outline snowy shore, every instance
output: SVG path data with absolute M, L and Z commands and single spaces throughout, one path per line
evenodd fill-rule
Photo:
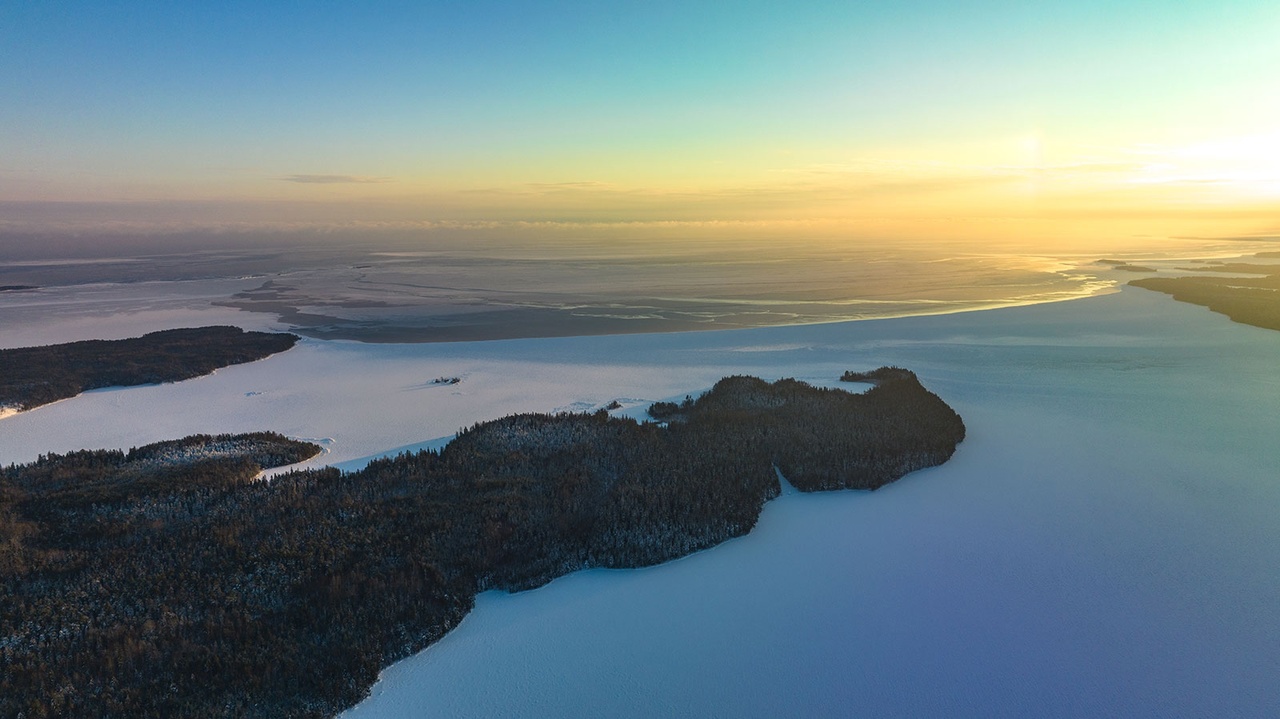
M 328 452 L 312 462 L 355 468 L 374 456 L 444 442 L 460 427 L 514 412 L 596 409 L 618 400 L 621 413 L 639 414 L 650 400 L 681 399 L 734 372 L 833 384 L 842 371 L 894 364 L 908 367 L 964 417 L 970 435 L 951 462 L 872 493 L 787 495 L 770 504 L 753 534 L 677 562 L 646 570 L 581 572 L 522 595 L 482 595 L 475 611 L 441 643 L 387 670 L 372 696 L 348 716 L 1028 716 L 1268 716 L 1280 712 L 1273 667 L 1280 665 L 1280 548 L 1277 423 L 1280 412 L 1280 334 L 1244 326 L 1154 293 L 1128 288 L 1116 294 L 1061 303 L 940 316 L 733 331 L 438 344 L 382 345 L 305 340 L 287 353 L 178 384 L 96 391 L 0 422 L 0 462 L 24 462 L 48 451 L 129 446 L 190 434 L 271 430 L 324 443 Z M 459 384 L 432 384 L 437 377 L 460 377 Z

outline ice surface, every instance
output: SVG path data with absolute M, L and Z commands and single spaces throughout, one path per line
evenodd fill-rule
M 1219 316 L 1128 290 L 1116 296 L 998 312 L 768 331 L 777 341 L 804 339 L 813 353 L 785 352 L 756 372 L 819 375 L 834 365 L 856 368 L 891 362 L 910 367 L 964 415 L 970 434 L 953 461 L 872 493 L 785 495 L 769 505 L 753 534 L 685 559 L 644 571 L 586 571 L 519 595 L 487 593 L 459 628 L 432 648 L 387 670 L 367 701 L 344 716 L 353 719 L 425 716 L 729 717 L 890 716 L 898 717 L 1275 716 L 1280 712 L 1280 572 L 1280 489 L 1277 485 L 1280 335 L 1230 323 Z M 682 352 L 711 354 L 741 340 L 706 336 Z
M 274 429 L 293 436 L 332 439 L 319 462 L 351 467 L 396 449 L 439 445 L 461 426 L 515 412 L 603 406 L 620 397 L 628 414 L 652 400 L 679 400 L 734 372 L 834 384 L 841 372 L 892 364 L 908 367 L 964 417 L 969 435 L 952 461 L 871 493 L 788 494 L 771 503 L 752 534 L 682 560 L 644 570 L 583 572 L 519 595 L 485 594 L 459 628 L 427 651 L 393 666 L 350 717 L 487 716 L 1280 716 L 1280 521 L 1280 431 L 1280 333 L 1248 327 L 1155 293 L 1128 288 L 1116 294 L 1062 303 L 944 316 L 733 331 L 414 345 L 305 341 L 289 352 L 178 384 L 95 392 L 0 420 L 0 462 L 28 461 L 42 452 L 88 447 L 124 447 L 192 433 Z M 441 376 L 464 378 L 458 385 L 431 386 Z
M 388 238 L 369 238 L 343 246 L 231 248 L 225 235 L 215 243 L 223 249 L 181 250 L 117 259 L 6 262 L 4 253 L 37 254 L 40 248 L 0 247 L 0 285 L 38 288 L 0 294 L 0 346 L 49 341 L 58 334 L 101 334 L 100 320 L 118 330 L 171 321 L 181 311 L 201 310 L 207 318 L 236 313 L 235 307 L 258 316 L 232 320 L 285 327 L 316 338 L 387 342 L 448 341 L 734 328 L 949 312 L 1066 299 L 1107 291 L 1116 281 L 1107 265 L 1076 267 L 1060 260 L 1017 254 L 953 254 L 944 247 L 800 241 L 683 241 L 675 243 L 589 241 L 529 245 L 509 237 L 496 243 L 423 238 L 425 251 L 386 252 Z

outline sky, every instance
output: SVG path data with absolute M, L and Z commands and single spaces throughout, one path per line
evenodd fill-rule
M 1273 1 L 871 2 L 410 2 L 98 2 L 12 2 L 0 6 L 0 229 L 53 229 L 97 223 L 119 227 L 391 225 L 684 223 L 690 226 L 846 227 L 885 237 L 990 240 L 1013 236 L 1060 243 L 1093 236 L 1275 235 L 1280 226 L 1280 6 Z

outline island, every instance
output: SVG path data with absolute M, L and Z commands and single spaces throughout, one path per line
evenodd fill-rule
M 1158 271 L 1154 268 L 1132 263 L 1126 260 L 1106 259 L 1095 260 L 1095 264 L 1107 265 L 1115 270 L 1139 273 L 1151 273 Z
M 122 451 L 78 451 L 0 470 L 0 716 L 329 717 L 361 700 L 384 667 L 437 641 L 460 622 L 482 590 L 527 590 L 579 569 L 642 567 L 681 557 L 751 531 L 763 507 L 788 481 L 800 490 L 873 489 L 950 458 L 966 434 L 962 419 L 906 369 L 884 368 L 865 375 L 875 385 L 861 395 L 785 379 L 772 383 L 746 376 L 727 377 L 697 399 L 653 405 L 663 423 L 613 417 L 604 409 L 584 414 L 518 414 L 464 428 L 446 447 L 376 460 L 360 471 L 296 470 L 257 482 L 260 471 L 309 458 L 320 448 L 272 434 L 199 436 Z
M 1145 278 L 1129 281 L 1130 285 L 1169 294 L 1176 300 L 1203 306 L 1212 311 L 1225 315 L 1236 322 L 1274 330 L 1280 330 L 1280 272 L 1263 277 L 1237 277 L 1191 276 L 1171 278 Z
M 91 340 L 36 347 L 0 349 L 0 410 L 22 411 L 71 397 L 89 390 L 115 386 L 131 386 L 179 381 L 205 375 L 226 366 L 254 361 L 290 349 L 299 339 L 296 335 L 285 333 L 250 332 L 230 325 L 157 331 L 135 338 L 119 340 Z

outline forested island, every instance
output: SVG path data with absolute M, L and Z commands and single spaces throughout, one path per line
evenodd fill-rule
M 1123 271 L 1147 273 L 1152 272 L 1158 272 L 1155 268 L 1131 263 L 1123 260 L 1105 259 L 1096 260 L 1096 264 L 1110 265 L 1112 269 Z
M 1232 321 L 1280 331 L 1280 272 L 1263 277 L 1233 277 L 1191 276 L 1172 278 L 1146 278 L 1129 281 L 1131 285 L 1169 294 L 1176 300 L 1204 306 L 1212 311 L 1227 315 Z
M 226 366 L 254 361 L 291 348 L 299 340 L 296 335 L 285 333 L 250 332 L 230 325 L 157 331 L 135 338 L 119 340 L 91 340 L 36 347 L 0 349 L 0 408 L 27 410 L 94 389 L 116 386 L 130 386 L 180 381 L 204 375 Z
M 0 470 L 0 716 L 331 717 L 362 699 L 382 668 L 437 641 L 471 609 L 478 591 L 519 591 L 588 567 L 640 567 L 679 557 L 751 531 L 765 502 L 780 494 L 779 472 L 801 490 L 872 488 L 949 459 L 966 432 L 960 417 L 907 370 L 884 368 L 862 376 L 876 385 L 860 395 L 786 379 L 771 383 L 750 377 L 727 377 L 700 398 L 653 406 L 662 424 L 593 414 L 522 414 L 474 425 L 443 448 L 374 461 L 361 471 L 307 470 L 254 482 L 261 468 L 299 461 L 320 448 L 272 434 L 201 436 L 121 451 L 80 451 Z

